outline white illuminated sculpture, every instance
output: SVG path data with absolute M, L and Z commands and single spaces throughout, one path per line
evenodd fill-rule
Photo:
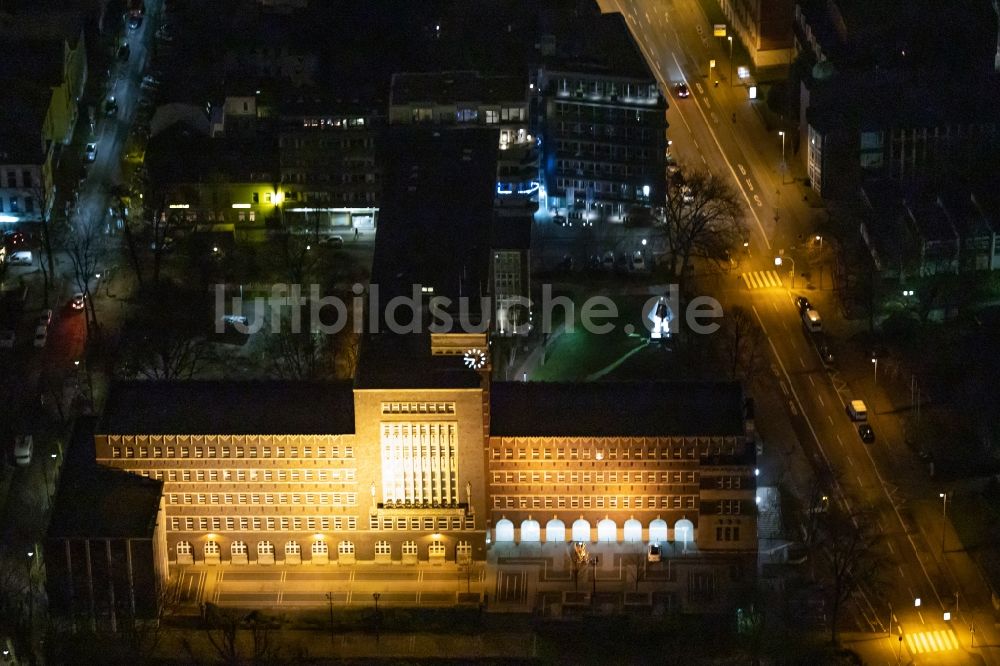
M 656 304 L 651 310 L 648 316 L 652 323 L 651 338 L 658 339 L 669 338 L 671 334 L 670 329 L 670 323 L 674 316 L 672 311 L 667 302 L 665 297 L 660 297 Z

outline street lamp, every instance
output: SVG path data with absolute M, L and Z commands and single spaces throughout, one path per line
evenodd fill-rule
M 790 272 L 791 283 L 790 288 L 794 290 L 795 268 L 795 263 L 793 258 L 789 256 L 785 257 L 781 256 L 777 256 L 774 261 L 775 266 L 779 267 L 783 265 L 783 259 L 787 259 L 791 262 L 792 266 Z
M 873 388 L 877 388 L 877 375 L 878 357 L 873 356 L 871 360 L 874 365 L 874 371 Z
M 727 38 L 729 45 L 729 78 L 732 88 L 732 84 L 733 58 L 733 39 L 730 34 Z
M 942 501 L 942 520 L 941 543 L 941 553 L 944 554 L 945 538 L 947 519 L 947 504 L 949 497 L 949 493 L 943 492 L 938 494 Z
M 785 182 L 785 173 L 786 169 L 785 154 L 785 147 L 786 143 L 785 138 L 786 134 L 785 131 L 779 131 L 778 133 L 781 139 L 782 146 L 781 161 L 781 166 L 782 184 L 786 183 Z

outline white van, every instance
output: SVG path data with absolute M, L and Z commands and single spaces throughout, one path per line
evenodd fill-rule
M 802 320 L 807 329 L 811 332 L 822 332 L 822 321 L 820 315 L 815 309 L 810 308 L 802 311 Z
M 851 400 L 847 405 L 847 412 L 853 421 L 865 421 L 867 418 L 867 409 L 865 403 L 861 400 Z

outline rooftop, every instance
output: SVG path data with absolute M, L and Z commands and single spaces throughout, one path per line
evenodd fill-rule
M 604 73 L 608 75 L 656 81 L 630 32 L 623 15 L 619 12 L 601 13 L 596 2 L 589 0 L 557 0 L 544 3 L 540 11 L 540 35 L 550 35 L 554 40 L 554 49 L 543 49 L 542 60 L 551 69 L 563 69 L 583 72 Z M 548 38 L 542 38 L 542 44 L 546 42 Z
M 367 336 L 361 341 L 360 354 L 356 375 L 355 384 L 358 389 L 386 388 L 393 389 L 432 389 L 439 388 L 462 389 L 475 389 L 481 386 L 480 375 L 466 366 L 461 355 L 432 355 L 430 351 L 430 337 L 426 335 L 381 333 Z
M 470 299 L 470 312 L 478 314 L 479 298 L 488 292 L 488 257 L 496 178 L 498 130 L 483 128 L 439 129 L 407 126 L 389 128 L 379 145 L 383 179 L 383 191 L 373 260 L 371 283 L 378 286 L 382 307 L 394 296 L 411 296 L 415 285 L 433 289 L 433 296 L 451 298 L 451 307 L 445 306 L 443 310 L 454 311 L 462 297 Z
M 276 381 L 135 381 L 118 383 L 112 386 L 105 411 L 97 430 L 101 434 L 163 434 L 186 435 L 231 434 L 235 435 L 316 434 L 350 434 L 354 432 L 354 406 L 351 382 Z
M 522 77 L 497 75 L 492 76 L 473 71 L 449 71 L 445 72 L 412 73 L 408 72 L 393 74 L 391 82 L 390 105 L 427 102 L 438 104 L 446 104 L 460 102 L 500 103 L 505 102 L 525 103 L 526 93 L 526 82 Z
M 48 538 L 152 538 L 164 482 L 117 470 L 94 465 L 64 476 L 60 482 L 48 531 Z
M 163 485 L 160 481 L 97 465 L 94 450 L 94 417 L 84 416 L 76 420 L 66 453 L 48 532 L 49 538 L 82 537 L 121 537 L 150 538 L 153 533 Z
M 493 382 L 491 390 L 491 436 L 565 436 L 569 437 L 664 436 L 742 436 L 744 432 L 744 397 L 739 382 L 604 382 L 576 383 L 515 382 Z

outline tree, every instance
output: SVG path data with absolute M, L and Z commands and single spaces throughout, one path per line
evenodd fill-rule
M 88 334 L 95 333 L 99 334 L 99 328 L 93 295 L 90 288 L 91 279 L 97 274 L 101 262 L 106 255 L 107 247 L 105 236 L 101 227 L 100 219 L 96 217 L 88 219 L 78 216 L 71 220 L 65 231 L 64 245 L 71 262 L 73 270 L 73 277 L 77 291 L 84 293 L 86 317 Z
M 138 296 L 138 301 L 125 324 L 122 336 L 124 375 L 163 380 L 191 379 L 209 366 L 214 359 L 212 348 L 206 337 L 210 328 L 211 320 L 203 294 L 183 289 L 168 282 L 147 286 Z
M 743 378 L 748 384 L 752 382 L 756 373 L 766 357 L 765 348 L 765 337 L 761 328 L 754 319 L 752 313 L 742 306 L 733 306 L 726 314 L 723 324 L 723 328 L 727 360 L 731 379 Z
M 43 300 L 45 309 L 50 307 L 50 297 L 55 278 L 55 261 L 52 249 L 52 233 L 53 235 L 51 208 L 53 204 L 49 199 L 47 192 L 42 183 L 38 183 L 35 187 L 31 188 L 31 193 L 34 200 L 40 206 L 40 222 L 39 229 L 41 236 L 39 248 L 40 267 L 43 275 Z
M 282 317 L 279 331 L 269 331 L 266 335 L 263 347 L 263 352 L 274 374 L 282 378 L 304 380 L 325 379 L 334 375 L 334 357 L 330 337 L 323 333 L 312 330 L 309 319 L 308 306 L 302 306 L 299 321 L 299 330 L 295 330 L 289 317 Z
M 707 172 L 694 172 L 684 180 L 674 178 L 668 183 L 665 215 L 654 224 L 654 229 L 663 236 L 666 248 L 666 268 L 670 279 L 681 280 L 689 275 L 691 259 L 700 258 L 719 263 L 728 262 L 732 248 L 741 243 L 745 234 L 742 222 L 743 212 L 737 192 L 724 178 Z
M 132 227 L 130 215 L 126 215 L 127 206 L 126 201 L 129 197 L 129 190 L 123 185 L 116 185 L 111 188 L 109 193 L 112 206 L 123 225 L 123 235 L 128 253 L 136 278 L 138 288 L 142 290 L 144 285 L 143 278 L 142 264 L 139 257 L 137 245 L 138 241 L 136 234 Z
M 839 622 L 844 608 L 854 593 L 864 590 L 878 592 L 884 585 L 881 575 L 884 560 L 880 552 L 881 533 L 876 530 L 877 522 L 869 509 L 853 512 L 844 511 L 835 503 L 831 503 L 820 519 L 818 549 L 824 555 L 818 569 L 823 578 L 823 587 L 830 609 L 829 617 L 831 642 L 836 645 L 839 634 Z

